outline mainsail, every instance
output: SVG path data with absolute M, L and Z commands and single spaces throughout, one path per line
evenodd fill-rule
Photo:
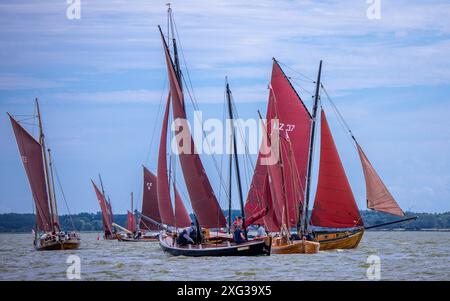
M 52 229 L 47 190 L 46 185 L 43 158 L 41 145 L 10 115 L 9 116 L 14 132 L 21 157 L 29 182 L 36 208 L 37 226 L 39 230 L 46 231 L 51 231 Z
M 373 167 L 358 143 L 356 143 L 357 148 L 360 158 L 364 174 L 366 185 L 366 191 L 367 207 L 374 210 L 392 214 L 400 216 L 406 216 L 395 200 Z
M 105 233 L 108 232 L 110 234 L 114 233 L 112 231 L 111 218 L 109 213 L 108 212 L 110 211 L 110 207 L 103 195 L 92 180 L 91 181 L 93 186 L 98 200 L 99 202 L 103 217 L 104 224 L 105 222 L 106 224 Z
M 311 218 L 311 225 L 330 228 L 347 228 L 364 225 L 361 217 L 350 186 L 332 136 L 324 111 L 321 109 L 321 138 L 320 159 L 319 174 L 317 190 Z
M 158 202 L 157 185 L 157 177 L 144 166 L 143 165 L 144 182 L 143 189 L 142 210 L 142 214 L 148 217 L 157 222 L 161 222 L 161 218 L 159 210 Z M 141 219 L 139 224 L 139 228 L 143 230 L 157 230 L 158 227 L 150 223 L 146 223 Z
M 216 198 L 199 156 L 195 150 L 195 146 L 187 122 L 186 114 L 184 106 L 184 98 L 174 68 L 164 36 L 161 32 L 165 54 L 170 84 L 170 91 L 172 99 L 172 105 L 174 121 L 179 123 L 180 127 L 175 134 L 177 139 L 178 155 L 192 207 L 201 226 L 208 228 L 218 228 L 226 226 L 226 220 Z
M 283 170 L 286 181 L 286 197 L 288 204 L 288 226 L 293 227 L 297 225 L 298 212 L 298 208 L 303 202 L 303 193 L 295 193 L 294 186 L 303 191 L 305 187 L 308 158 L 308 152 L 309 140 L 311 129 L 311 116 L 299 96 L 282 70 L 278 62 L 274 59 L 272 72 L 272 76 L 269 91 L 269 99 L 266 117 L 269 136 L 273 127 L 272 120 L 278 117 L 280 136 L 284 137 L 288 136 L 290 140 L 292 150 L 296 157 L 294 166 L 287 164 L 283 165 Z M 266 198 L 269 195 L 264 190 L 268 170 L 266 165 L 261 164 L 261 160 L 264 156 L 260 152 L 248 195 L 245 210 L 246 215 L 249 216 L 262 209 L 271 205 L 271 201 Z M 273 215 L 264 217 L 264 222 L 269 231 L 277 231 L 277 227 L 273 228 L 272 225 L 280 225 L 280 220 L 275 220 Z M 288 153 L 281 151 L 282 162 L 289 162 Z M 299 179 L 293 184 L 291 180 L 295 178 Z M 295 171 L 291 169 L 295 167 Z

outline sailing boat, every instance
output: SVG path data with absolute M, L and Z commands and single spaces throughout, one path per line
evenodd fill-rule
M 186 115 L 184 99 L 181 82 L 182 77 L 177 54 L 176 39 L 172 39 L 173 43 L 174 61 L 173 61 L 165 38 L 159 26 L 165 54 L 170 85 L 170 92 L 166 109 L 166 114 L 171 99 L 174 120 L 178 121 L 181 127 L 176 134 L 179 159 L 185 182 L 197 223 L 197 233 L 198 243 L 191 245 L 178 245 L 173 234 L 163 231 L 160 236 L 160 244 L 163 250 L 173 255 L 198 256 L 237 256 L 270 254 L 270 244 L 265 241 L 249 241 L 241 244 L 237 244 L 226 239 L 221 239 L 217 236 L 210 238 L 209 229 L 217 229 L 226 227 L 226 220 L 216 198 L 199 156 L 195 150 L 194 142 L 186 122 Z M 169 200 L 167 196 L 167 184 L 165 175 L 158 175 L 158 201 L 162 219 L 171 218 L 173 211 L 169 211 Z M 165 161 L 165 153 L 161 153 L 161 148 L 166 144 L 165 140 L 161 139 L 158 165 Z M 169 7 L 168 13 L 172 31 L 174 32 L 171 8 Z M 184 130 L 184 139 L 177 135 L 180 131 Z M 202 233 L 201 227 L 205 228 L 205 233 Z M 163 129 L 162 138 L 165 133 Z
M 302 232 L 308 234 L 310 225 L 323 228 L 315 233 L 316 239 L 320 244 L 320 250 L 356 248 L 363 236 L 364 230 L 390 224 L 416 219 L 416 217 L 410 217 L 388 223 L 366 227 L 362 219 L 346 175 L 330 130 L 324 110 L 321 107 L 321 133 L 319 174 L 316 194 L 310 223 L 306 214 Z M 368 208 L 374 210 L 402 217 L 406 216 L 394 199 L 369 161 L 349 128 L 347 128 L 356 146 L 361 161 L 366 183 L 366 196 Z M 312 160 L 314 145 L 316 119 L 320 98 L 322 60 L 319 67 L 312 117 L 312 126 L 311 130 L 306 193 L 305 212 L 308 212 L 308 206 L 310 195 Z
M 50 149 L 46 150 L 45 140 L 42 122 L 38 100 L 36 99 L 35 103 L 39 128 L 39 137 L 38 141 L 21 126 L 21 124 L 8 113 L 18 146 L 21 157 L 30 185 L 36 209 L 36 223 L 34 231 L 34 239 L 33 244 L 36 250 L 54 250 L 77 249 L 80 245 L 80 239 L 78 234 L 74 232 L 67 233 L 61 230 L 59 221 L 56 196 L 54 184 L 52 156 Z
M 300 228 L 300 224 L 303 217 L 303 209 L 304 191 L 308 159 L 308 143 L 312 124 L 309 112 L 282 69 L 278 61 L 274 57 L 273 62 L 271 81 L 269 87 L 269 97 L 267 110 L 264 140 L 259 153 L 257 163 L 246 202 L 245 209 L 247 215 L 251 215 L 267 207 L 265 216 L 254 223 L 263 224 L 269 232 L 278 233 L 272 242 L 272 253 L 280 254 L 303 253 L 318 253 L 318 243 L 302 240 L 293 241 L 290 232 L 292 228 Z M 263 148 L 270 144 L 272 138 L 278 139 L 278 156 L 277 161 L 270 164 L 263 164 L 265 150 Z
M 102 190 L 100 191 L 92 179 L 91 181 L 99 203 L 102 214 L 102 220 L 104 231 L 104 239 L 109 240 L 113 240 L 117 239 L 116 230 L 113 225 L 114 224 L 111 203 L 106 197 L 101 176 L 99 175 L 100 184 Z

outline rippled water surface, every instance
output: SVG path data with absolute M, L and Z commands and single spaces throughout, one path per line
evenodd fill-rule
M 367 280 L 366 272 L 368 267 L 367 258 L 371 255 L 378 255 L 381 260 L 381 280 L 450 280 L 450 232 L 366 232 L 358 248 L 353 250 L 324 251 L 314 255 L 272 255 L 268 257 L 238 257 L 204 258 L 173 257 L 162 252 L 157 242 L 145 243 L 129 243 L 114 241 L 97 240 L 98 233 L 81 233 L 82 243 L 80 250 L 36 252 L 31 245 L 31 234 L 0 234 L 0 280 L 66 280 L 67 261 L 69 255 L 78 255 L 81 260 L 81 276 L 83 280 Z

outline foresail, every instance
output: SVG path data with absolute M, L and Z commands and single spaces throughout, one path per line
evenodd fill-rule
M 178 124 L 178 129 L 174 132 L 177 139 L 178 155 L 192 207 L 201 226 L 208 228 L 218 228 L 226 226 L 226 220 L 216 198 L 199 156 L 196 152 L 194 142 L 187 123 L 186 113 L 184 107 L 184 101 L 183 94 L 179 85 L 168 49 L 163 36 L 161 36 L 163 41 L 170 84 L 170 91 L 172 99 L 172 106 L 175 125 Z
M 191 222 L 190 216 L 189 215 L 185 207 L 177 189 L 175 185 L 174 184 L 175 202 L 175 225 L 173 226 L 180 227 L 186 227 L 190 226 Z
M 144 166 L 143 167 L 143 174 L 144 182 L 143 189 L 142 210 L 142 214 L 148 217 L 157 222 L 161 222 L 161 220 L 158 203 L 157 184 L 157 177 Z M 145 221 L 141 219 L 139 223 L 139 228 L 143 230 L 156 230 L 159 228 L 153 224 L 149 223 L 145 223 Z
M 370 209 L 387 213 L 399 216 L 405 216 L 405 215 L 373 167 L 358 143 L 356 143 L 362 166 L 366 184 L 366 191 L 367 207 Z
M 19 123 L 10 116 L 10 120 L 12 125 L 24 168 L 28 178 L 32 193 L 36 209 L 37 226 L 39 230 L 48 231 L 52 231 L 51 219 L 45 177 L 44 165 L 41 146 Z
M 319 174 L 317 190 L 311 218 L 311 225 L 330 228 L 347 228 L 364 225 L 362 220 L 344 169 L 335 145 L 324 111 L 321 109 L 321 136 L 320 159 Z
M 169 114 L 170 106 L 170 93 L 169 93 L 165 109 L 160 140 L 157 171 L 157 198 L 159 210 L 160 217 L 163 224 L 170 225 L 174 225 L 174 215 L 173 208 L 170 195 L 170 190 L 168 176 L 166 151 L 167 139 L 167 131 Z

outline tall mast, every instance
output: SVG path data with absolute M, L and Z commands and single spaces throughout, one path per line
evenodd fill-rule
M 319 65 L 319 69 L 316 84 L 316 88 L 315 92 L 313 109 L 312 116 L 312 125 L 310 138 L 309 151 L 308 164 L 307 175 L 307 179 L 305 197 L 305 202 L 303 212 L 304 218 L 303 226 L 301 223 L 301 217 L 300 215 L 298 221 L 297 229 L 300 233 L 300 229 L 304 234 L 308 227 L 309 222 L 308 217 L 309 204 L 310 196 L 311 176 L 312 166 L 312 162 L 314 147 L 315 130 L 317 113 L 320 96 L 321 73 L 322 69 L 322 59 Z M 301 214 L 300 209 L 298 214 Z
M 133 212 L 133 192 L 131 192 L 131 212 Z
M 182 76 L 181 71 L 178 53 L 176 38 L 175 39 L 176 34 L 175 23 L 174 25 L 173 15 L 170 3 L 167 3 L 168 9 L 168 21 L 172 35 L 172 39 L 174 60 L 174 64 L 176 76 L 179 84 L 180 89 L 183 90 L 181 76 Z M 168 39 L 170 39 L 170 36 L 168 36 Z
M 103 184 L 102 179 L 100 174 L 99 173 L 99 177 L 100 185 L 102 190 L 102 194 L 105 199 L 106 199 L 106 197 Z
M 231 92 L 228 81 L 226 83 L 226 93 L 228 105 L 229 118 L 231 123 L 232 142 L 233 146 L 233 154 L 230 156 L 234 157 L 235 169 L 238 189 L 240 204 L 243 221 L 244 233 L 247 238 L 246 227 L 245 222 L 246 222 L 243 197 L 241 181 L 240 174 L 239 161 L 237 155 L 237 149 L 235 132 L 234 125 L 234 119 L 232 105 L 232 99 Z M 231 199 L 231 188 L 230 190 L 230 201 Z M 231 180 L 231 172 L 230 174 L 230 182 Z
M 43 127 L 41 117 L 38 99 L 36 98 L 35 100 L 39 125 L 40 132 L 39 137 L 39 142 L 41 146 L 44 161 L 44 165 L 46 180 L 48 194 L 50 207 L 50 212 L 52 225 L 52 229 L 54 229 L 54 222 L 55 224 L 53 205 L 53 199 L 52 192 L 50 184 L 49 171 L 48 167 L 46 151 L 44 135 Z
M 53 163 L 50 149 L 48 149 L 49 161 L 50 172 L 52 189 L 54 205 L 55 215 L 55 222 L 57 222 L 58 224 L 59 217 L 58 213 L 56 195 L 54 182 L 53 167 Z

